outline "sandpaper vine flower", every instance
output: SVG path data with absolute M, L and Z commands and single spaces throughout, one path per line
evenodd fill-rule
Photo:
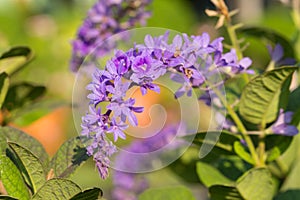
M 139 87 L 143 95 L 149 90 L 159 92 L 161 88 L 154 82 L 160 77 L 166 74 L 170 74 L 172 80 L 176 81 L 182 85 L 174 96 L 178 98 L 186 93 L 189 97 L 193 88 L 205 87 L 206 81 L 215 73 L 223 72 L 224 78 L 228 77 L 228 72 L 232 75 L 246 72 L 251 63 L 250 58 L 245 58 L 238 60 L 234 51 L 223 54 L 222 38 L 217 38 L 211 42 L 208 34 L 204 33 L 199 36 L 176 35 L 171 43 L 169 43 L 169 34 L 167 31 L 165 34 L 157 37 L 146 35 L 144 44 L 137 44 L 132 48 L 125 52 L 116 49 L 114 56 L 107 62 L 104 70 L 97 69 L 94 73 L 92 82 L 86 87 L 91 93 L 87 96 L 90 101 L 90 108 L 86 115 L 82 118 L 82 135 L 85 135 L 91 141 L 89 147 L 89 154 L 94 156 L 101 177 L 106 178 L 109 164 L 109 156 L 117 150 L 112 143 L 108 142 L 107 135 L 112 134 L 115 142 L 120 138 L 125 139 L 125 131 L 129 123 L 133 126 L 137 126 L 138 122 L 135 113 L 143 112 L 143 107 L 139 107 L 135 105 L 135 99 L 131 98 L 126 98 L 126 92 L 133 87 Z M 106 104 L 105 108 L 99 109 L 104 101 Z M 226 67 L 226 71 L 219 70 Z M 101 148 L 108 149 L 104 152 Z

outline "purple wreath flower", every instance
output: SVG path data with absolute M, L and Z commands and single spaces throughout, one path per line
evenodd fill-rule
M 135 113 L 139 113 L 143 111 L 143 107 L 139 107 L 135 106 L 135 99 L 130 98 L 126 99 L 126 92 L 133 87 L 139 87 L 143 95 L 149 89 L 158 92 L 160 91 L 160 87 L 153 82 L 166 73 L 171 74 L 171 79 L 181 84 L 181 86 L 175 94 L 176 99 L 186 93 L 190 97 L 192 93 L 192 88 L 205 86 L 207 80 L 212 79 L 215 73 L 218 73 L 217 68 L 225 67 L 229 67 L 232 74 L 242 73 L 247 70 L 252 61 L 248 58 L 244 58 L 239 61 L 233 49 L 229 53 L 223 54 L 222 42 L 223 38 L 218 38 L 210 42 L 209 35 L 205 33 L 200 36 L 193 36 L 189 37 L 185 34 L 175 36 L 171 43 L 168 43 L 169 39 L 169 34 L 167 31 L 165 34 L 157 37 L 146 35 L 144 44 L 137 44 L 131 49 L 124 52 L 116 49 L 114 56 L 107 62 L 104 70 L 97 69 L 93 74 L 93 81 L 86 87 L 91 93 L 87 96 L 90 101 L 90 110 L 82 119 L 82 135 L 86 136 L 91 143 L 88 147 L 89 155 L 93 155 L 100 174 L 102 178 L 106 178 L 109 165 L 109 157 L 115 152 L 115 148 L 111 142 L 106 138 L 107 134 L 112 133 L 115 142 L 120 138 L 125 140 L 126 136 L 124 132 L 128 126 L 127 122 L 134 126 L 139 125 Z M 106 103 L 105 110 L 100 108 L 102 102 Z M 107 151 L 111 153 L 104 153 Z

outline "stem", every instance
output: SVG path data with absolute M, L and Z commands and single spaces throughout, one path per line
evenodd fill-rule
M 236 33 L 236 29 L 237 29 L 243 25 L 239 24 L 232 26 L 229 20 L 228 20 L 226 24 L 227 31 L 232 44 L 232 46 L 236 51 L 236 52 L 238 59 L 239 60 L 243 58 L 243 55 L 240 46 L 240 44 L 237 37 Z M 242 75 L 243 78 L 246 84 L 247 82 L 248 84 L 249 80 L 248 74 L 244 73 Z
M 248 147 L 251 155 L 255 163 L 255 166 L 263 166 L 266 164 L 260 162 L 258 155 L 257 155 L 255 147 L 250 137 L 247 133 L 247 131 L 242 122 L 236 113 L 233 109 L 227 102 L 223 95 L 217 90 L 213 88 L 213 90 L 217 96 L 218 96 L 225 107 L 227 109 L 228 113 L 231 117 L 237 126 L 238 129 L 242 135 L 243 138 L 247 144 Z
M 265 161 L 265 143 L 264 141 L 265 137 L 265 133 L 264 133 L 260 135 L 259 136 L 259 147 L 258 145 L 259 152 L 260 164 L 263 165 L 264 165 Z
M 227 105 L 227 101 L 223 102 L 230 115 L 236 124 L 242 135 L 249 148 L 251 155 L 253 159 L 257 166 L 259 166 L 261 165 L 258 157 L 253 143 L 251 139 L 247 133 L 247 131 L 240 119 L 230 105 Z M 232 46 L 236 51 L 237 56 L 239 60 L 243 58 L 243 56 L 238 39 L 236 33 L 236 29 L 240 27 L 241 25 L 232 26 L 229 20 L 228 20 L 226 24 L 227 31 L 232 44 Z M 250 81 L 249 80 L 248 74 L 244 73 L 243 75 L 242 73 L 242 78 L 243 78 L 246 84 Z
M 254 161 L 256 166 L 264 166 L 264 164 L 260 162 L 258 155 L 257 155 L 255 147 L 250 137 L 247 133 L 247 131 L 243 124 L 235 112 L 231 107 L 230 105 L 227 105 L 225 106 L 229 114 L 237 126 L 243 137 L 245 141 L 246 142 L 249 149 L 251 155 Z
M 236 51 L 237 56 L 239 60 L 243 58 L 243 55 L 241 51 L 239 43 L 237 38 L 236 31 L 237 27 L 233 26 L 229 23 L 227 23 L 227 26 L 226 26 L 228 34 L 232 44 L 232 46 Z

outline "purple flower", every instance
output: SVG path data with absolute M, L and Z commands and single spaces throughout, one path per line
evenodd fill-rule
M 213 90 L 207 89 L 199 98 L 199 100 L 201 100 L 208 106 L 213 106 L 211 105 L 222 107 L 219 104 L 220 100 Z
M 166 48 L 169 52 L 175 52 L 172 54 L 176 57 L 180 56 L 181 54 L 181 50 L 183 43 L 182 36 L 178 35 L 176 35 L 173 39 L 172 43 L 169 45 L 165 44 Z
M 78 71 L 79 67 L 83 62 L 87 55 L 91 54 L 92 59 L 98 58 L 103 56 L 110 52 L 114 48 L 116 44 L 112 42 L 107 41 L 106 39 L 114 34 L 121 32 L 128 29 L 132 28 L 138 24 L 144 25 L 146 19 L 150 16 L 149 12 L 145 11 L 145 7 L 152 1 L 150 0 L 98 0 L 92 8 L 88 11 L 87 16 L 84 21 L 82 25 L 79 29 L 77 33 L 77 38 L 72 42 L 73 50 L 70 65 L 71 70 L 74 72 Z M 124 69 L 120 69 L 120 73 L 121 71 Z
M 175 98 L 178 98 L 182 96 L 186 93 L 188 97 L 192 96 L 192 86 L 189 80 L 186 76 L 177 74 L 171 74 L 171 80 L 175 81 L 176 82 L 181 83 L 182 85 L 175 93 Z
M 87 86 L 87 90 L 89 90 L 92 92 L 87 96 L 89 100 L 90 99 L 92 104 L 96 105 L 100 103 L 101 102 L 106 101 L 108 100 L 107 93 L 107 89 L 106 87 L 111 84 L 109 81 L 111 77 L 111 75 L 107 72 L 102 70 L 96 69 L 96 70 L 93 75 L 93 81 Z
M 89 112 L 83 117 L 82 118 L 82 125 L 81 123 L 82 130 L 81 135 L 89 137 L 92 137 L 92 135 L 103 135 L 104 133 L 107 129 L 107 125 L 108 115 L 106 114 L 101 114 L 101 110 L 99 107 L 98 109 L 93 106 L 89 106 Z
M 130 77 L 131 80 L 136 83 L 140 85 L 140 88 L 143 95 L 145 95 L 148 89 L 152 90 L 159 93 L 160 91 L 159 87 L 151 82 L 166 73 L 166 68 L 161 66 L 164 64 L 160 61 L 155 59 L 151 56 L 151 52 L 150 52 L 146 50 L 142 52 L 142 54 L 137 56 L 133 58 L 133 60 L 131 68 L 133 73 Z
M 103 83 L 97 84 L 91 84 L 87 86 L 87 89 L 93 91 L 87 96 L 88 100 L 89 98 L 93 104 L 97 105 L 99 103 L 107 100 L 106 87 L 106 85 L 104 81 Z
M 123 131 L 127 128 L 128 128 L 128 125 L 127 125 L 122 122 L 117 123 L 115 118 L 113 118 L 110 125 L 110 129 L 109 127 L 107 131 L 109 133 L 113 133 L 114 137 L 114 142 L 116 142 L 118 138 L 119 137 L 123 139 L 127 138 L 126 137 Z
M 115 116 L 120 117 L 120 118 L 122 122 L 126 122 L 126 119 L 128 119 L 131 124 L 135 126 L 137 126 L 137 121 L 136 116 L 132 113 L 135 112 L 139 113 L 143 111 L 143 108 L 141 107 L 134 107 L 135 100 L 131 98 L 126 101 L 117 102 L 113 102 L 108 105 L 107 108 L 108 109 L 113 111 Z
M 96 163 L 96 166 L 100 175 L 102 179 L 106 179 L 108 176 L 108 171 L 110 162 L 109 157 L 117 151 L 115 146 L 113 145 L 111 141 L 107 141 L 107 139 L 102 135 L 98 135 L 97 137 L 95 136 L 91 137 L 92 143 L 91 145 L 87 147 L 87 151 L 90 156 L 93 155 L 93 159 Z
M 242 58 L 239 62 L 237 58 L 236 51 L 233 49 L 231 49 L 231 51 L 225 54 L 224 54 L 222 58 L 224 62 L 223 66 L 219 66 L 222 67 L 230 67 L 231 69 L 231 73 L 236 74 L 244 72 L 252 73 L 252 71 L 249 71 L 247 70 L 248 68 L 252 63 L 251 59 L 247 57 L 243 58 Z
M 284 113 L 284 110 L 282 109 L 280 109 L 280 112 L 277 120 L 271 127 L 272 132 L 275 134 L 279 134 L 289 136 L 293 136 L 297 134 L 299 132 L 296 126 L 290 125 L 294 113 L 290 111 L 288 111 Z
M 193 67 L 186 67 L 188 68 L 183 67 L 179 67 L 177 70 L 183 74 L 171 74 L 171 80 L 182 84 L 182 85 L 177 91 L 175 94 L 175 97 L 178 98 L 182 96 L 183 96 L 186 92 L 189 97 L 192 95 L 192 87 L 197 87 L 201 86 L 204 82 L 205 81 L 205 77 L 201 74 L 199 70 L 198 70 Z
M 105 165 L 101 160 L 98 160 L 94 158 L 95 163 L 96 161 L 96 165 L 99 175 L 100 173 L 100 177 L 103 179 L 106 179 L 108 177 L 109 165 Z
M 276 63 L 283 58 L 283 52 L 284 54 L 282 46 L 280 44 L 276 44 L 274 48 L 274 50 L 271 45 L 268 45 L 267 47 L 272 60 Z
M 149 52 L 145 51 L 143 51 L 143 54 L 134 58 L 133 60 L 132 67 L 132 71 L 136 74 L 133 74 L 137 76 L 137 78 L 135 82 L 139 83 L 138 77 L 143 77 L 148 75 L 149 73 L 149 72 L 153 71 L 153 69 L 152 64 L 154 60 L 152 58 Z M 156 68 L 160 67 L 159 66 L 158 64 L 157 66 L 153 66 Z M 133 76 L 132 79 L 134 80 Z
M 128 70 L 131 64 L 130 61 L 129 57 L 123 52 L 121 51 L 117 51 L 115 54 L 115 58 L 112 59 L 112 61 L 114 64 L 116 68 L 116 71 L 118 75 L 122 75 L 126 73 Z
M 282 47 L 278 42 L 273 49 L 271 45 L 269 45 L 267 46 L 271 59 L 275 64 L 277 66 L 289 65 L 293 65 L 297 62 L 292 58 L 283 58 L 284 54 L 284 52 Z
M 191 41 L 189 38 L 185 37 L 186 45 L 183 45 L 184 49 L 183 50 L 183 54 L 186 55 L 191 53 L 195 53 L 196 56 L 201 58 L 204 59 L 207 54 L 213 53 L 218 45 L 216 44 L 219 39 L 215 41 L 214 42 L 211 46 L 210 41 L 210 36 L 206 33 L 201 34 L 203 35 L 195 36 L 191 36 Z
M 84 120 L 85 120 L 91 124 L 95 124 L 94 123 L 102 121 L 103 117 L 103 115 L 101 115 L 101 108 L 96 108 L 93 106 L 89 106 L 89 111 L 87 115 L 86 115 Z
M 232 133 L 238 133 L 238 130 L 236 124 L 229 118 L 224 115 L 224 113 L 218 112 L 216 112 L 215 117 L 216 121 L 218 124 L 219 128 L 227 130 L 231 132 Z
M 133 60 L 131 68 L 133 73 L 130 78 L 133 81 L 138 84 L 143 83 L 145 79 L 147 83 L 149 79 L 153 81 L 154 80 L 163 75 L 166 71 L 166 69 L 161 67 L 163 63 L 159 61 L 153 58 L 152 58 L 151 54 L 148 50 L 144 50 L 141 55 L 139 55 L 133 58 Z
M 140 88 L 142 95 L 145 95 L 147 93 L 147 89 L 154 91 L 158 93 L 160 93 L 160 87 L 157 85 L 152 83 L 151 80 L 148 79 L 148 82 L 147 79 L 144 79 L 144 83 L 140 86 Z
M 112 96 L 111 100 L 114 101 L 123 99 L 125 96 L 127 91 L 128 91 L 130 83 L 129 82 L 123 83 L 122 82 L 121 78 L 116 78 L 118 79 L 114 80 L 114 85 L 110 85 L 106 86 L 106 90 L 110 93 L 112 94 Z
M 147 48 L 151 50 L 160 49 L 164 51 L 165 49 L 166 51 L 166 46 L 168 41 L 169 33 L 169 31 L 166 31 L 165 34 L 157 37 L 153 37 L 150 35 L 146 35 L 144 40 L 144 44 L 139 44 L 138 43 L 137 48 L 141 49 L 143 48 Z

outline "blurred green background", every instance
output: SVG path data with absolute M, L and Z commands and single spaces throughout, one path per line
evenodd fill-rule
M 31 47 L 34 52 L 35 56 L 34 60 L 22 71 L 17 74 L 17 80 L 27 81 L 44 85 L 48 88 L 47 98 L 56 98 L 71 102 L 73 86 L 75 75 L 69 71 L 69 63 L 71 52 L 71 41 L 75 37 L 77 29 L 81 24 L 87 11 L 95 1 L 89 0 L 37 0 L 0 0 L 0 53 L 15 45 L 25 45 Z M 211 19 L 205 16 L 203 10 L 211 5 L 209 1 L 195 0 L 154 0 L 153 4 L 149 7 L 152 11 L 152 16 L 148 21 L 147 25 L 154 27 L 163 27 L 190 34 L 195 34 L 207 31 L 214 37 L 225 32 L 222 28 L 218 33 L 214 28 L 216 19 Z M 261 12 L 257 12 L 256 15 L 242 16 L 245 24 L 258 25 L 272 28 L 291 39 L 295 30 L 289 12 L 289 8 L 282 5 L 275 1 L 264 8 L 260 7 Z M 56 147 L 69 137 L 76 136 L 77 134 L 73 123 L 71 110 L 67 108 L 63 111 L 58 112 L 60 116 L 53 115 L 51 119 L 55 119 L 60 121 L 59 126 L 63 127 L 56 131 L 54 125 L 45 123 L 42 128 L 50 129 L 49 133 L 41 136 L 45 138 L 52 137 L 55 131 L 62 135 L 56 139 L 55 148 L 48 147 L 53 154 Z M 96 170 L 92 162 L 88 162 L 72 177 L 82 188 L 97 186 L 101 187 L 104 191 L 105 196 L 109 199 L 109 192 L 111 188 L 111 180 L 104 181 L 100 179 Z M 170 185 L 184 183 L 168 170 L 164 169 L 147 175 L 150 178 L 152 186 Z M 269 58 L 265 47 L 263 43 L 254 42 L 245 53 L 255 57 L 254 64 L 260 67 L 267 64 Z M 192 188 L 194 192 L 201 196 L 206 194 L 200 185 L 194 184 Z M 231 7 L 235 7 L 239 5 L 235 0 Z M 156 182 L 158 176 L 162 181 Z

